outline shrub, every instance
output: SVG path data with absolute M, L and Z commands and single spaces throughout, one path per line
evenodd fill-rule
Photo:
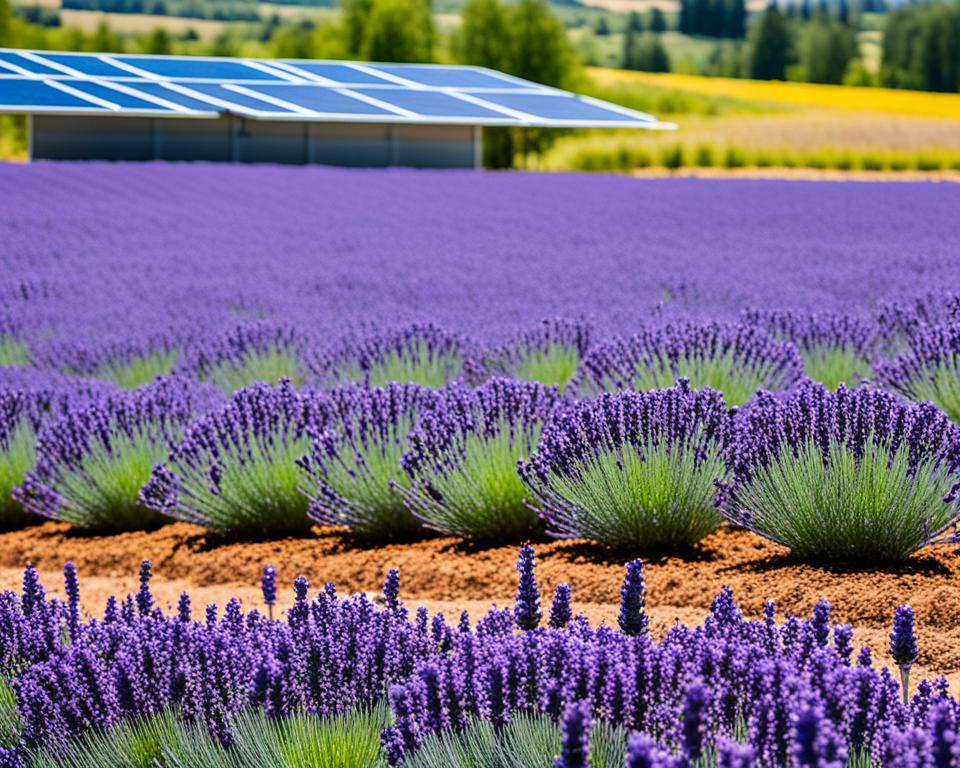
M 30 350 L 26 343 L 21 339 L 23 329 L 21 323 L 8 316 L 0 316 L 0 367 L 25 366 L 29 364 L 31 357 Z
M 517 471 L 517 462 L 531 455 L 544 424 L 559 399 L 559 390 L 539 384 L 496 378 L 476 389 L 454 386 L 444 391 L 435 409 L 423 414 L 418 425 L 410 435 L 410 450 L 403 456 L 402 465 L 413 481 L 409 489 L 400 489 L 414 513 L 428 527 L 442 532 L 485 539 L 518 537 L 537 527 L 537 515 L 525 502 L 526 491 Z
M 590 344 L 591 328 L 585 322 L 556 318 L 545 321 L 535 330 L 522 333 L 484 357 L 478 371 L 470 373 L 474 379 L 485 378 L 488 373 L 520 380 L 538 382 L 549 386 L 556 385 L 562 393 L 577 371 L 578 367 Z
M 441 387 L 457 379 L 462 374 L 469 344 L 463 336 L 448 332 L 432 324 L 413 324 L 386 330 L 377 329 L 356 333 L 343 340 L 340 350 L 324 361 L 320 378 L 327 383 L 362 382 L 368 386 L 382 386 L 390 382 L 411 383 L 432 387 Z
M 853 386 L 869 376 L 872 357 L 877 345 L 879 331 L 874 325 L 841 313 L 823 312 L 803 312 L 775 310 L 751 310 L 744 311 L 744 320 L 755 324 L 777 337 L 794 344 L 802 357 L 806 376 L 820 382 L 830 389 L 834 389 L 841 383 Z
M 134 391 L 112 394 L 83 408 L 74 410 L 44 427 L 37 439 L 37 463 L 35 471 L 27 473 L 23 484 L 13 493 L 27 510 L 45 517 L 66 521 L 80 528 L 103 530 L 128 530 L 148 528 L 160 524 L 164 519 L 139 501 L 139 490 L 150 478 L 152 467 L 163 459 L 180 437 L 191 418 L 215 402 L 216 394 L 207 388 L 176 377 L 168 377 Z
M 584 359 L 582 373 L 575 385 L 575 391 L 582 393 L 625 390 L 648 390 L 669 388 L 680 378 L 687 378 L 694 389 L 709 387 L 722 392 L 729 404 L 740 405 L 747 401 L 758 388 L 786 389 L 798 380 L 802 373 L 802 361 L 793 345 L 776 339 L 754 326 L 746 323 L 701 323 L 683 321 L 660 326 L 649 326 L 630 339 L 618 339 L 593 349 Z
M 580 402 L 558 414 L 545 429 L 536 452 L 520 472 L 541 505 L 549 533 L 556 536 L 589 538 L 612 546 L 650 549 L 692 545 L 716 528 L 722 518 L 714 507 L 714 480 L 726 477 L 724 452 L 731 434 L 731 417 L 720 393 L 709 389 L 694 393 L 684 379 L 674 389 L 643 392 L 606 393 L 592 401 Z
M 296 461 L 310 450 L 309 431 L 319 432 L 327 424 L 329 407 L 324 400 L 311 393 L 296 391 L 287 379 L 278 385 L 256 384 L 238 391 L 227 405 L 193 422 L 170 453 L 166 463 L 155 468 L 140 496 L 144 504 L 160 513 L 215 530 L 251 534 L 298 532 L 310 529 L 311 521 L 307 515 L 308 499 L 298 488 L 301 478 Z
M 907 348 L 893 360 L 880 360 L 876 366 L 877 377 L 882 383 L 907 397 L 917 401 L 931 401 L 949 415 L 955 422 L 960 423 L 960 319 L 954 321 L 935 325 L 917 324 L 907 336 Z
M 409 535 L 422 529 L 420 522 L 409 511 L 394 486 L 408 486 L 409 478 L 399 465 L 407 446 L 406 436 L 413 429 L 420 411 L 432 407 L 435 397 L 433 391 L 416 385 L 391 383 L 381 388 L 367 388 L 360 385 L 348 385 L 329 393 L 330 419 L 321 432 L 312 436 L 310 452 L 297 462 L 309 478 L 310 517 L 320 524 L 346 526 L 359 534 L 373 536 L 396 536 Z
M 309 378 L 314 362 L 315 342 L 294 327 L 262 321 L 238 326 L 226 333 L 201 344 L 194 345 L 177 367 L 178 371 L 218 386 L 229 394 L 239 389 L 258 382 L 275 384 L 282 379 L 287 379 L 297 386 Z
M 842 385 L 834 392 L 807 380 L 787 397 L 762 393 L 751 408 L 741 414 L 735 450 L 734 486 L 728 487 L 724 507 L 727 516 L 733 521 L 791 549 L 798 556 L 810 559 L 885 563 L 903 560 L 925 545 L 947 540 L 960 515 L 956 499 L 960 481 L 960 429 L 930 403 L 906 404 L 890 393 L 861 386 L 851 390 Z

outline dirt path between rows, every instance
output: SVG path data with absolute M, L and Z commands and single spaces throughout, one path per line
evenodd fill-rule
M 259 576 L 263 564 L 275 564 L 280 585 L 290 585 L 297 575 L 305 575 L 315 589 L 332 580 L 341 592 L 378 591 L 388 568 L 400 568 L 404 600 L 443 613 L 452 622 L 465 607 L 475 618 L 492 604 L 509 605 L 516 588 L 516 546 L 475 547 L 453 538 L 438 537 L 410 543 L 367 544 L 336 530 L 320 530 L 303 537 L 264 541 L 229 542 L 188 524 L 170 524 L 152 532 L 98 536 L 77 534 L 64 524 L 48 523 L 0 535 L 0 588 L 17 588 L 23 565 L 30 561 L 39 569 L 49 592 L 62 594 L 61 564 L 71 559 L 79 569 L 84 609 L 99 616 L 108 595 L 135 591 L 139 561 L 147 557 L 154 564 L 154 591 L 161 603 L 173 606 L 180 591 L 188 591 L 198 612 L 209 603 L 223 604 L 233 595 L 241 599 L 247 608 L 260 607 Z M 676 620 L 698 624 L 722 585 L 730 586 L 746 615 L 759 616 L 765 600 L 775 599 L 780 614 L 808 615 L 820 596 L 832 602 L 834 619 L 853 624 L 856 642 L 870 645 L 878 661 L 886 657 L 886 637 L 895 606 L 906 601 L 916 610 L 923 673 L 944 674 L 960 687 L 960 548 L 928 548 L 901 567 L 870 571 L 807 565 L 793 561 L 783 549 L 752 534 L 725 526 L 683 555 L 645 556 L 648 602 L 655 629 L 661 632 Z M 612 552 L 583 541 L 536 542 L 538 577 L 546 603 L 555 584 L 566 581 L 572 585 L 575 608 L 597 622 L 614 623 L 624 562 L 637 554 Z M 293 594 L 289 586 L 280 589 L 281 611 Z

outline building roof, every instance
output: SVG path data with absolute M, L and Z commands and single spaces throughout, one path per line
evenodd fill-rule
M 350 61 L 232 58 L 34 51 L 0 48 L 0 112 L 76 115 L 117 115 L 180 118 L 213 118 L 227 113 L 256 120 L 368 123 L 459 124 L 493 126 L 673 128 L 646 113 L 528 81 L 487 68 L 459 65 L 369 63 Z

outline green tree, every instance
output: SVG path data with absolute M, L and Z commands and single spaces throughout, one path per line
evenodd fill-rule
M 456 56 L 461 62 L 503 70 L 509 69 L 511 52 L 509 19 L 505 5 L 499 0 L 468 0 L 462 11 L 460 30 L 454 41 Z
M 146 35 L 140 45 L 142 52 L 150 54 L 172 54 L 172 40 L 168 32 L 162 28 L 156 28 Z
M 351 56 L 360 56 L 364 41 L 366 27 L 374 5 L 374 0 L 341 0 L 341 10 L 346 48 Z
M 598 36 L 610 36 L 610 31 L 609 26 L 605 17 L 601 16 L 598 20 L 596 24 L 594 29 L 594 33 Z
M 569 84 L 575 67 L 575 57 L 562 24 L 552 12 L 545 0 L 519 0 L 516 4 L 508 7 L 508 14 L 511 42 L 508 71 L 517 76 L 548 85 L 562 87 Z
M 401 62 L 426 62 L 432 59 L 433 32 L 431 11 L 425 0 L 375 0 L 365 28 L 361 53 L 363 58 L 370 61 Z
M 122 39 L 117 35 L 112 32 L 106 22 L 102 22 L 98 26 L 94 34 L 90 39 L 87 48 L 90 52 L 123 52 L 124 48 Z
M 757 24 L 753 27 L 749 63 L 750 78 L 764 80 L 784 80 L 786 76 L 786 69 L 789 62 L 792 43 L 792 35 L 787 21 L 776 5 L 769 5 Z
M 0 45 L 8 45 L 12 43 L 11 25 L 12 13 L 9 0 L 0 0 Z
M 800 50 L 800 60 L 805 72 L 807 81 L 816 83 L 841 84 L 851 60 L 855 58 L 858 52 L 856 37 L 849 27 L 830 18 L 827 13 L 819 11 L 811 22 L 803 28 Z
M 949 92 L 960 90 L 960 5 L 953 4 L 916 5 L 903 6 L 889 14 L 884 31 L 881 76 L 883 84 L 890 86 Z
M 649 17 L 649 28 L 651 32 L 658 34 L 667 31 L 667 23 L 665 15 L 658 7 L 654 7 L 650 10 Z
M 641 71 L 656 72 L 670 72 L 670 65 L 668 54 L 661 41 L 660 36 L 651 32 L 638 33 L 628 32 L 625 38 L 624 54 L 622 64 L 623 68 Z
M 269 42 L 271 55 L 278 58 L 314 58 L 313 31 L 312 26 L 300 24 L 283 24 L 277 27 Z

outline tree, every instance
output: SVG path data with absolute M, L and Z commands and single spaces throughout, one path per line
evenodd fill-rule
M 960 91 L 960 5 L 920 5 L 903 6 L 889 14 L 884 31 L 881 76 L 884 85 L 947 92 Z
M 653 7 L 649 14 L 649 28 L 652 33 L 660 34 L 667 31 L 667 24 L 665 14 L 657 7 Z
M 812 22 L 805 26 L 802 35 L 800 59 L 805 71 L 807 81 L 816 83 L 841 84 L 850 61 L 856 57 L 858 50 L 856 38 L 852 30 L 847 26 L 831 18 L 823 11 L 817 13 Z
M 7 45 L 12 43 L 11 36 L 11 25 L 12 11 L 8 0 L 0 0 L 0 45 Z
M 508 8 L 508 16 L 511 33 L 511 51 L 508 70 L 510 74 L 544 84 L 561 87 L 568 84 L 575 66 L 575 58 L 564 27 L 553 13 L 545 0 L 520 0 Z
M 350 55 L 359 56 L 363 45 L 365 31 L 375 0 L 342 0 L 341 9 L 346 47 Z
M 642 71 L 655 72 L 670 72 L 670 64 L 668 55 L 658 35 L 651 32 L 643 33 L 628 33 L 625 44 L 623 68 Z
M 609 36 L 610 32 L 609 26 L 605 17 L 601 16 L 598 20 L 595 26 L 594 33 L 598 36 Z
M 631 11 L 628 16 L 626 30 L 626 32 L 634 32 L 636 33 L 644 31 L 643 19 L 639 13 L 635 11 Z
M 749 64 L 750 77 L 754 79 L 769 80 L 784 80 L 786 76 L 786 69 L 789 59 L 792 42 L 790 29 L 786 20 L 776 5 L 769 5 L 760 21 L 753 27 L 752 43 Z
M 106 22 L 102 22 L 98 26 L 89 43 L 88 49 L 93 52 L 123 52 L 124 48 L 122 40 L 112 32 Z
M 432 57 L 433 23 L 429 7 L 424 0 L 375 0 L 365 27 L 361 52 L 363 58 L 370 61 L 401 62 L 419 62 L 430 61 Z
M 509 24 L 506 7 L 498 0 L 468 0 L 462 11 L 460 31 L 454 43 L 458 61 L 503 70 L 508 68 L 511 53 Z
M 143 40 L 141 46 L 143 52 L 150 54 L 172 54 L 172 40 L 168 32 L 162 28 L 156 28 L 149 33 Z

